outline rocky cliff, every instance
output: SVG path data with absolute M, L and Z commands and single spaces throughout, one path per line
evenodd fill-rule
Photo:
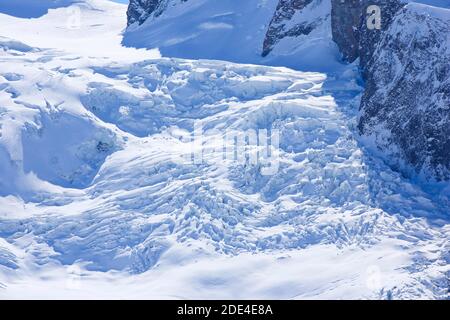
M 300 35 L 308 35 L 317 25 L 319 21 L 312 20 L 302 20 L 297 23 L 292 23 L 294 16 L 303 10 L 309 5 L 313 3 L 321 2 L 323 0 L 280 0 L 273 17 L 269 25 L 263 45 L 262 55 L 267 56 L 272 50 L 275 45 L 282 39 L 286 37 L 296 37 Z
M 391 24 L 379 41 L 368 66 L 365 92 L 362 100 L 359 127 L 361 135 L 373 142 L 376 147 L 388 155 L 389 162 L 426 177 L 433 176 L 439 180 L 450 178 L 450 15 L 450 11 L 417 4 L 409 4 L 396 14 Z
M 147 20 L 151 16 L 158 17 L 171 3 L 174 4 L 177 2 L 184 2 L 188 0 L 130 0 L 127 13 L 127 18 L 128 26 L 132 24 L 137 22 L 141 24 Z
M 352 62 L 359 58 L 362 74 L 365 81 L 365 89 L 360 108 L 359 131 L 364 140 L 371 141 L 368 145 L 380 150 L 390 163 L 407 173 L 440 180 L 450 178 L 450 89 L 449 54 L 450 15 L 448 10 L 396 0 L 332 0 L 332 27 L 333 39 L 338 46 L 345 60 Z M 370 26 L 370 16 L 375 12 L 369 9 L 372 4 L 378 6 L 380 22 L 378 28 Z
M 379 42 L 382 35 L 389 27 L 395 14 L 406 4 L 402 0 L 331 0 L 332 4 L 331 17 L 332 31 L 333 39 L 338 46 L 345 61 L 352 62 L 359 58 L 362 69 L 365 70 L 371 58 L 376 46 Z M 377 25 L 377 14 L 379 14 L 379 25 Z

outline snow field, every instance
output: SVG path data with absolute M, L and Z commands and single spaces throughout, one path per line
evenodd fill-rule
M 294 71 L 290 69 L 231 63 L 222 61 L 160 58 L 154 52 L 120 47 L 112 28 L 109 38 L 111 56 L 105 58 L 103 44 L 89 48 L 58 40 L 59 48 L 51 49 L 50 36 L 60 36 L 57 17 L 62 7 L 39 18 L 42 46 L 23 32 L 7 30 L 0 40 L 0 255 L 0 297 L 137 298 L 375 298 L 448 298 L 449 186 L 437 185 L 428 190 L 411 183 L 379 160 L 370 156 L 359 144 L 354 132 L 355 115 L 351 104 L 361 90 L 351 78 L 355 75 L 354 66 L 348 66 L 342 75 Z M 264 176 L 261 165 L 221 158 L 221 153 L 205 153 L 204 161 L 197 163 L 190 159 L 195 125 L 202 125 L 205 146 L 217 147 L 227 132 L 254 132 L 279 130 L 280 148 L 274 148 L 278 166 L 273 174 Z M 115 26 L 124 7 L 89 0 L 89 5 L 105 10 Z M 96 25 L 97 16 L 87 6 L 84 18 Z M 26 20 L 15 30 L 27 29 L 32 21 Z M 0 14 L 0 21 L 14 18 Z

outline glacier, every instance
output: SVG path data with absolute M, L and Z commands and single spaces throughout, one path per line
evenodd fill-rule
M 357 64 L 340 64 L 335 47 L 330 45 L 322 58 L 334 57 L 327 71 L 308 70 L 307 62 L 295 70 L 285 67 L 250 64 L 251 60 L 238 63 L 221 60 L 170 58 L 164 50 L 124 47 L 122 33 L 126 25 L 126 6 L 102 0 L 85 0 L 51 9 L 31 19 L 0 10 L 0 298 L 83 298 L 260 299 L 448 299 L 450 270 L 450 185 L 445 182 L 421 185 L 395 171 L 360 142 L 357 128 L 358 106 L 363 90 Z M 279 131 L 279 147 L 273 150 L 279 164 L 275 173 L 265 176 L 261 164 L 223 158 L 221 152 L 226 132 L 269 132 Z M 206 159 L 197 163 L 192 157 L 192 138 L 198 125 L 208 133 L 202 136 Z M 222 24 L 204 28 L 225 28 Z

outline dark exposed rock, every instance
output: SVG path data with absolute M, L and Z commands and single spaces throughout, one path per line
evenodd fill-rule
M 334 42 L 338 45 L 340 51 L 346 61 L 353 62 L 359 57 L 359 48 L 360 28 L 362 24 L 363 12 L 363 8 L 361 0 L 349 0 L 345 1 L 339 0 L 331 0 L 332 4 L 331 18 L 332 26 L 332 34 Z
M 405 164 L 417 174 L 442 180 L 450 178 L 450 48 L 449 40 L 450 26 L 450 16 L 444 17 L 434 13 L 439 11 L 421 5 L 411 4 L 402 9 L 395 17 L 389 28 L 384 34 L 377 45 L 367 69 L 366 89 L 362 99 L 359 126 L 361 135 L 372 140 L 376 146 L 389 156 L 389 161 L 400 165 Z
M 113 146 L 108 143 L 100 141 L 97 144 L 96 148 L 98 152 L 109 152 L 112 148 L 113 150 Z
M 141 25 L 157 7 L 160 4 L 161 0 L 130 0 L 127 12 L 127 22 L 128 26 L 137 22 Z
M 127 22 L 128 26 L 132 24 L 137 22 L 140 24 L 144 23 L 148 18 L 152 15 L 156 17 L 162 14 L 172 0 L 130 0 L 127 12 Z M 178 0 L 180 2 L 184 2 L 188 0 Z
M 401 168 L 412 168 L 415 174 L 442 179 L 450 179 L 450 88 L 449 79 L 450 57 L 448 45 L 449 23 L 428 12 L 430 7 L 412 4 L 405 7 L 405 2 L 398 0 L 332 0 L 332 27 L 333 39 L 337 44 L 345 60 L 352 62 L 359 58 L 360 66 L 365 83 L 365 89 L 360 108 L 359 132 L 362 136 L 369 139 L 380 150 L 387 155 L 390 162 Z M 367 8 L 371 5 L 377 5 L 381 10 L 381 29 L 368 29 L 367 24 L 368 13 Z
M 304 9 L 307 5 L 316 0 L 280 0 L 277 6 L 276 11 L 270 23 L 264 40 L 262 56 L 265 57 L 271 52 L 276 43 L 285 37 L 288 36 L 294 37 L 302 34 L 307 35 L 314 29 L 314 22 L 312 23 L 304 22 L 288 28 L 286 24 L 291 20 L 296 12 Z
M 359 51 L 360 65 L 364 77 L 366 77 L 366 71 L 370 66 L 374 52 L 385 32 L 390 26 L 395 15 L 404 7 L 405 3 L 403 0 L 363 0 L 363 18 L 360 26 L 359 45 L 358 47 Z M 367 26 L 367 20 L 369 16 L 366 9 L 373 5 L 380 7 L 381 19 L 381 29 L 369 29 Z
M 382 34 L 388 29 L 394 16 L 405 4 L 402 0 L 331 0 L 332 4 L 332 10 L 331 15 L 333 40 L 338 46 L 345 61 L 352 62 L 360 57 L 360 65 L 364 71 L 371 58 L 374 50 L 380 39 Z M 368 29 L 367 22 L 369 17 L 368 8 L 373 5 L 380 7 L 381 19 L 381 29 Z

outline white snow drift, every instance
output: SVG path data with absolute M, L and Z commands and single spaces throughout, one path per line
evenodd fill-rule
M 437 185 L 425 189 L 409 182 L 361 149 L 354 135 L 354 107 L 351 102 L 361 92 L 354 79 L 357 73 L 353 66 L 342 67 L 346 71 L 339 75 L 302 72 L 286 69 L 215 61 L 160 58 L 156 52 L 121 47 L 119 34 L 125 25 L 125 7 L 104 1 L 90 0 L 79 3 L 82 25 L 67 32 L 64 15 L 70 7 L 49 10 L 48 14 L 31 20 L 0 13 L 0 298 L 288 298 L 446 298 L 448 293 L 449 253 L 449 186 Z M 213 133 L 204 137 L 206 144 L 215 145 L 229 131 L 280 130 L 280 146 L 274 151 L 279 161 L 279 169 L 272 175 L 262 175 L 261 165 L 229 160 L 195 162 L 189 160 L 193 130 L 196 124 Z

